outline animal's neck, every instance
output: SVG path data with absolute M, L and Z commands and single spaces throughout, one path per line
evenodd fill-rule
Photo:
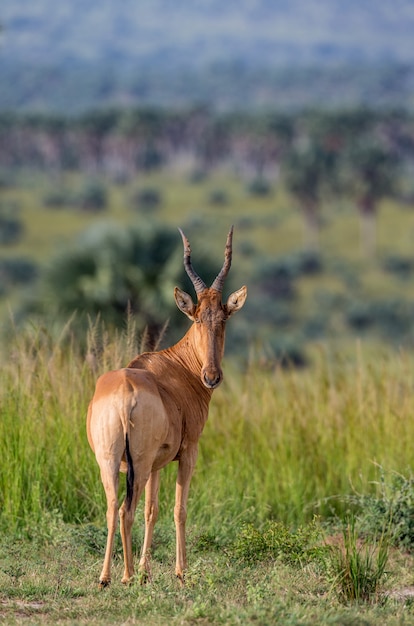
M 165 350 L 166 355 L 172 357 L 175 361 L 180 363 L 183 367 L 191 372 L 195 376 L 200 377 L 203 364 L 196 347 L 196 344 L 194 340 L 193 326 L 192 325 L 182 339 L 173 346 Z
M 199 398 L 208 404 L 212 394 L 212 389 L 207 388 L 201 381 L 201 374 L 203 363 L 198 352 L 194 335 L 193 327 L 192 325 L 183 338 L 174 345 L 159 352 L 149 352 L 138 355 L 129 363 L 127 367 L 148 369 L 161 378 L 162 383 L 166 383 L 172 379 L 170 365 L 175 364 L 174 370 L 179 379 L 184 374 L 191 383 L 192 387 L 196 392 Z

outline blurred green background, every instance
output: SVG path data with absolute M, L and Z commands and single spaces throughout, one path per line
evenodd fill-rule
M 56 7 L 48 0 L 5 2 L 1 8 L 0 87 L 0 337 L 5 355 L 10 329 L 45 323 L 56 334 L 74 312 L 73 330 L 82 344 L 88 327 L 98 318 L 108 326 L 125 327 L 128 310 L 153 344 L 169 319 L 162 345 L 174 342 L 187 327 L 172 301 L 174 284 L 192 290 L 182 267 L 182 246 L 177 227 L 182 227 L 192 243 L 194 267 L 209 282 L 221 266 L 226 235 L 231 224 L 235 225 L 233 265 L 226 292 L 247 283 L 249 295 L 245 310 L 229 327 L 228 352 L 248 358 L 253 352 L 263 363 L 302 366 L 312 363 L 312 351 L 325 341 L 345 351 L 361 337 L 368 345 L 411 349 L 414 344 L 414 179 L 414 52 L 410 43 L 414 17 L 409 2 L 401 2 L 397 13 L 370 0 L 354 3 L 296 1 L 287 5 L 261 0 L 221 4 L 213 0 L 176 6 L 164 0 L 151 3 L 107 2 L 98 9 L 91 1 Z

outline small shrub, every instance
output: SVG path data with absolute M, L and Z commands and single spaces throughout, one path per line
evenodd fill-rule
M 0 215 L 0 244 L 6 245 L 10 245 L 16 243 L 20 239 L 22 235 L 24 230 L 23 223 L 17 218 L 8 217 Z
M 203 183 L 208 177 L 207 173 L 205 170 L 201 169 L 195 169 L 195 170 L 191 172 L 188 178 L 189 183 L 194 184 L 194 185 Z
M 196 542 L 194 548 L 198 552 L 205 552 L 213 550 L 216 551 L 220 549 L 221 545 L 218 540 L 215 534 L 210 532 L 206 532 L 201 534 L 196 538 Z
M 278 260 L 268 262 L 264 264 L 259 264 L 255 270 L 255 283 L 261 292 L 276 299 L 288 299 L 294 297 L 294 287 L 293 283 L 295 276 L 295 271 L 291 264 L 286 259 L 276 259 Z
M 382 532 L 386 524 L 390 542 L 414 554 L 414 478 L 413 474 L 407 477 L 400 474 L 393 474 L 391 480 L 387 482 L 385 472 L 381 469 L 379 488 L 380 492 L 378 496 L 362 496 L 357 502 L 360 511 L 359 518 L 362 527 L 366 533 L 375 534 Z
M 75 194 L 74 199 L 74 204 L 79 208 L 86 211 L 101 211 L 105 209 L 107 205 L 107 191 L 104 185 L 98 181 L 91 181 L 86 183 L 82 189 Z
M 261 178 L 256 178 L 249 184 L 248 189 L 249 194 L 251 195 L 264 197 L 270 195 L 271 191 L 271 186 L 265 179 Z
M 355 301 L 350 304 L 346 312 L 346 317 L 348 325 L 355 330 L 360 331 L 371 329 L 375 330 L 388 340 L 400 340 L 405 335 L 410 332 L 412 325 L 412 304 L 406 300 L 400 299 L 388 299 L 390 300 L 366 301 Z
M 212 191 L 211 191 L 208 198 L 209 204 L 216 206 L 224 206 L 228 204 L 229 203 L 229 199 L 228 195 L 225 190 L 217 189 Z
M 85 524 L 74 529 L 73 532 L 76 536 L 76 542 L 84 546 L 88 552 L 99 555 L 100 556 L 105 549 L 107 536 L 107 531 L 106 527 L 99 527 L 93 524 Z M 116 536 L 117 540 L 118 536 Z
M 301 341 L 293 337 L 286 337 L 284 336 L 270 341 L 268 348 L 268 357 L 269 363 L 272 363 L 284 369 L 304 367 L 308 365 L 308 360 Z
M 384 260 L 383 265 L 384 270 L 396 276 L 401 279 L 405 279 L 410 278 L 414 269 L 414 259 L 410 257 L 406 257 L 399 255 L 391 255 Z
M 313 339 L 323 337 L 326 335 L 327 329 L 329 325 L 329 316 L 325 310 L 321 308 L 320 312 L 313 315 L 304 322 L 302 330 L 303 335 L 307 339 Z
M 143 211 L 152 211 L 159 208 L 162 202 L 162 196 L 159 190 L 155 188 L 151 187 L 147 187 L 137 191 L 133 194 L 132 201 L 133 206 L 137 209 Z
M 241 256 L 248 257 L 254 257 L 257 252 L 256 246 L 251 241 L 247 240 L 243 240 L 239 243 L 238 248 L 238 252 Z
M 391 340 L 398 340 L 410 331 L 413 322 L 412 303 L 400 298 L 392 298 L 392 299 L 381 301 L 374 304 L 374 313 L 377 326 L 382 335 Z
M 320 273 L 322 270 L 322 262 L 320 257 L 318 253 L 312 252 L 302 252 L 296 255 L 297 272 L 302 275 L 314 275 Z
M 319 273 L 322 269 L 322 263 L 318 254 L 308 253 L 294 253 L 294 254 L 282 256 L 270 261 L 258 263 L 255 269 L 255 283 L 262 292 L 277 299 L 285 298 L 290 299 L 295 295 L 294 282 L 298 277 L 312 275 Z
M 34 281 L 37 275 L 37 267 L 31 260 L 20 257 L 13 258 L 8 258 L 0 259 L 0 283 L 3 284 L 12 286 L 17 283 L 20 284 L 26 284 Z
M 245 524 L 241 529 L 234 545 L 234 552 L 238 559 L 252 563 L 267 560 L 278 560 L 291 565 L 302 565 L 311 561 L 321 559 L 325 551 L 320 545 L 320 529 L 315 521 L 294 531 L 289 530 L 283 523 L 270 520 L 260 530 L 252 524 Z
M 371 327 L 375 322 L 375 317 L 371 303 L 360 301 L 352 303 L 348 308 L 346 315 L 346 319 L 349 326 L 355 330 L 362 331 Z
M 0 201 L 0 244 L 9 245 L 16 243 L 22 237 L 24 230 L 24 226 L 22 220 L 18 217 L 20 210 L 20 206 L 17 202 L 11 201 Z
M 49 192 L 44 196 L 43 201 L 44 206 L 48 208 L 56 208 L 71 207 L 76 200 L 71 192 L 65 189 L 57 189 Z

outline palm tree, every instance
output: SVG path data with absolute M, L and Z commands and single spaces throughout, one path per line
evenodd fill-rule
M 335 153 L 327 146 L 315 138 L 308 136 L 294 143 L 288 153 L 282 165 L 285 184 L 288 190 L 297 200 L 304 215 L 305 233 L 305 247 L 308 252 L 314 253 L 319 251 L 319 207 L 323 197 L 328 189 L 328 182 L 333 172 Z
M 398 154 L 378 139 L 374 133 L 360 135 L 348 142 L 342 156 L 342 170 L 343 186 L 346 194 L 350 196 L 355 202 L 361 218 L 361 246 L 365 255 L 371 258 L 376 252 L 376 225 L 379 203 L 384 197 L 392 195 L 395 191 L 400 165 Z

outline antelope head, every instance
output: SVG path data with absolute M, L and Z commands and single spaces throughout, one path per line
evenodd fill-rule
M 228 318 L 243 306 L 247 296 L 247 288 L 244 286 L 230 295 L 224 305 L 222 301 L 222 293 L 225 279 L 230 269 L 232 256 L 232 245 L 233 227 L 231 227 L 226 242 L 224 263 L 219 273 L 209 289 L 191 265 L 191 248 L 188 240 L 180 228 L 184 249 L 184 267 L 194 287 L 197 297 L 197 304 L 193 303 L 191 296 L 177 287 L 174 293 L 176 304 L 181 311 L 194 322 L 192 329 L 195 342 L 196 353 L 201 364 L 201 380 L 208 389 L 215 389 L 221 383 L 223 376 L 220 364 L 224 353 L 225 331 L 225 325 Z

